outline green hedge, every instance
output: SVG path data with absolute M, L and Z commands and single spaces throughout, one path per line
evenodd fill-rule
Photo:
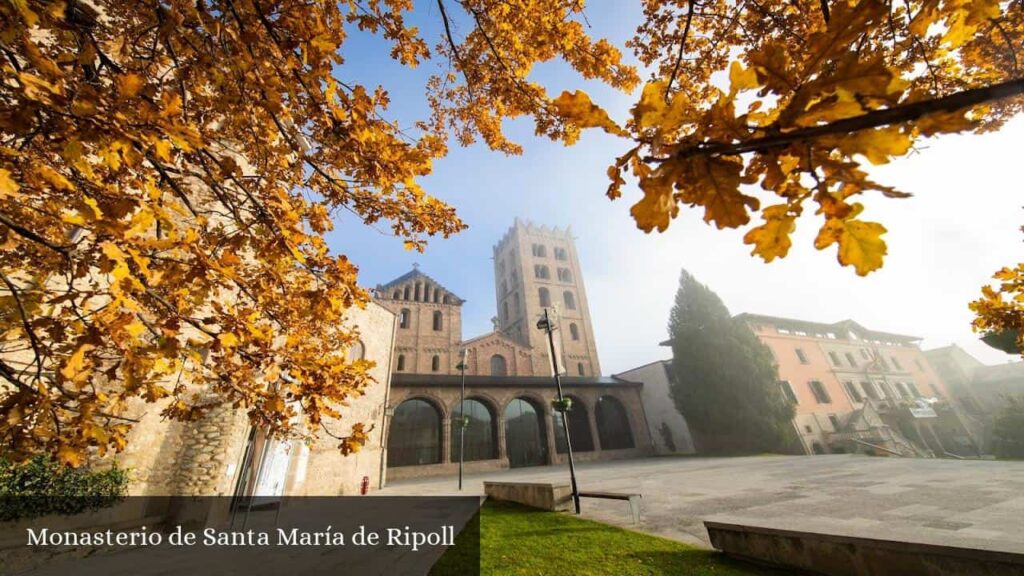
M 19 464 L 0 458 L 0 521 L 11 521 L 55 514 L 70 515 L 112 506 L 127 495 L 128 476 L 125 470 L 116 467 L 100 471 L 70 468 L 47 456 L 37 456 L 30 460 Z

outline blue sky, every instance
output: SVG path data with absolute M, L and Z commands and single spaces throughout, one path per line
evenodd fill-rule
M 607 165 L 627 147 L 627 142 L 589 130 L 577 145 L 568 148 L 533 135 L 531 120 L 507 122 L 505 131 L 526 150 L 522 156 L 504 156 L 478 144 L 465 149 L 455 145 L 423 182 L 426 190 L 453 205 L 471 228 L 447 240 L 433 239 L 424 254 L 404 250 L 400 241 L 388 235 L 386 223 L 372 230 L 347 213 L 339 213 L 328 243 L 359 266 L 362 285 L 374 287 L 408 271 L 413 263 L 467 301 L 463 308 L 463 337 L 467 339 L 490 330 L 490 319 L 495 313 L 491 249 L 517 216 L 543 225 L 572 226 L 582 264 L 603 372 L 614 373 L 670 355 L 656 344 L 663 339 L 680 268 L 686 268 L 718 293 L 733 313 L 750 312 L 830 322 L 851 318 L 870 328 L 924 337 L 924 348 L 958 343 L 987 363 L 1010 359 L 978 343 L 969 326 L 971 315 L 966 306 L 997 268 L 1022 261 L 1020 184 L 1012 175 L 1024 136 L 1024 123 L 1019 119 L 999 133 L 928 141 L 913 157 L 871 170 L 876 179 L 916 194 L 906 201 L 869 196 L 865 216 L 888 226 L 889 257 L 884 269 L 864 279 L 836 264 L 834 251 L 817 252 L 812 245 L 816 222 L 800 222 L 789 258 L 766 265 L 750 256 L 740 231 L 717 231 L 703 224 L 697 211 L 685 209 L 666 234 L 647 235 L 636 229 L 627 211 L 640 194 L 633 186 L 615 203 L 604 198 Z M 390 60 L 387 45 L 375 38 L 357 33 L 345 46 L 346 62 L 337 73 L 369 86 L 381 84 L 390 92 L 389 116 L 404 125 L 425 116 L 424 82 L 438 67 L 433 61 L 412 71 Z M 583 80 L 563 64 L 544 64 L 532 75 L 556 95 L 563 89 L 584 89 L 621 122 L 635 98 Z M 621 47 L 639 22 L 638 2 L 590 2 L 586 12 L 593 36 L 604 36 Z M 442 36 L 436 4 L 425 2 L 412 18 L 432 45 Z

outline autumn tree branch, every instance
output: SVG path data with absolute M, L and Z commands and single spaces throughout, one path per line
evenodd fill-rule
M 690 30 L 694 13 L 695 5 L 695 0 L 689 0 L 688 5 L 688 11 L 681 39 L 679 44 L 679 48 L 673 70 L 666 86 L 665 95 L 666 101 L 670 94 L 672 85 L 678 74 L 685 51 L 685 48 Z
M 967 90 L 942 97 L 872 111 L 862 115 L 825 124 L 739 142 L 709 142 L 683 148 L 669 157 L 645 157 L 644 162 L 661 162 L 698 156 L 735 155 L 767 150 L 826 136 L 851 133 L 893 124 L 898 124 L 916 120 L 928 114 L 957 111 L 980 104 L 1012 97 L 1024 94 L 1024 77 L 989 86 Z

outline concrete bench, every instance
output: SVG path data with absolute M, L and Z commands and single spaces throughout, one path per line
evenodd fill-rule
M 621 493 L 593 491 L 583 491 L 579 493 L 579 497 L 619 500 L 623 500 L 628 501 L 634 524 L 639 524 L 640 520 L 640 500 L 643 496 L 638 493 Z
M 550 483 L 508 482 L 498 482 L 484 481 L 485 496 L 494 500 L 515 502 L 539 509 L 551 511 L 567 511 L 572 509 L 572 492 L 568 483 L 554 484 Z
M 713 547 L 728 555 L 744 560 L 807 573 L 840 576 L 972 576 L 980 574 L 991 576 L 1018 576 L 1024 572 L 1024 545 L 1009 543 L 973 540 L 969 537 L 952 535 L 939 541 L 929 536 L 901 533 L 881 527 L 856 529 L 822 524 L 818 521 L 780 520 L 774 522 L 718 515 L 703 521 Z

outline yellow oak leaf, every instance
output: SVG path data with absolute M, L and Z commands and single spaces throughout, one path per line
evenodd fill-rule
M 756 71 L 752 68 L 744 68 L 742 64 L 734 60 L 730 67 L 729 77 L 730 79 L 730 96 L 734 96 L 740 91 L 753 89 L 759 86 Z
M 67 380 L 76 381 L 88 374 L 85 355 L 91 350 L 95 348 L 94 344 L 86 343 L 81 343 L 75 350 L 64 365 L 60 370 L 61 375 Z
M 10 171 L 0 168 L 0 199 L 9 198 L 16 198 L 18 195 L 19 185 L 11 176 Z
M 66 444 L 62 444 L 58 449 L 58 459 L 62 464 L 76 468 L 81 466 L 85 461 L 85 451 L 82 447 Z
M 234 347 L 238 345 L 239 341 L 237 337 L 234 333 L 229 332 L 225 332 L 218 335 L 218 339 L 222 346 L 226 348 L 230 348 Z
M 795 229 L 795 216 L 789 214 L 789 206 L 784 204 L 767 207 L 761 212 L 765 223 L 752 229 L 744 237 L 744 243 L 754 245 L 751 255 L 758 255 L 766 262 L 770 262 L 776 258 L 782 258 L 786 256 L 792 244 L 790 236 Z
M 117 76 L 116 83 L 118 96 L 125 99 L 129 99 L 138 95 L 141 91 L 145 84 L 144 79 L 139 75 L 132 73 Z
M 881 224 L 853 219 L 843 220 L 829 218 L 820 230 L 814 245 L 820 250 L 835 243 L 839 243 L 838 260 L 843 266 L 853 266 L 858 275 L 863 276 L 882 267 L 887 248 L 885 241 L 880 238 L 887 231 Z
M 553 103 L 559 115 L 566 120 L 582 128 L 598 127 L 609 133 L 622 136 L 626 135 L 625 131 L 612 120 L 604 109 L 594 104 L 585 92 L 579 90 L 572 93 L 564 91 Z

